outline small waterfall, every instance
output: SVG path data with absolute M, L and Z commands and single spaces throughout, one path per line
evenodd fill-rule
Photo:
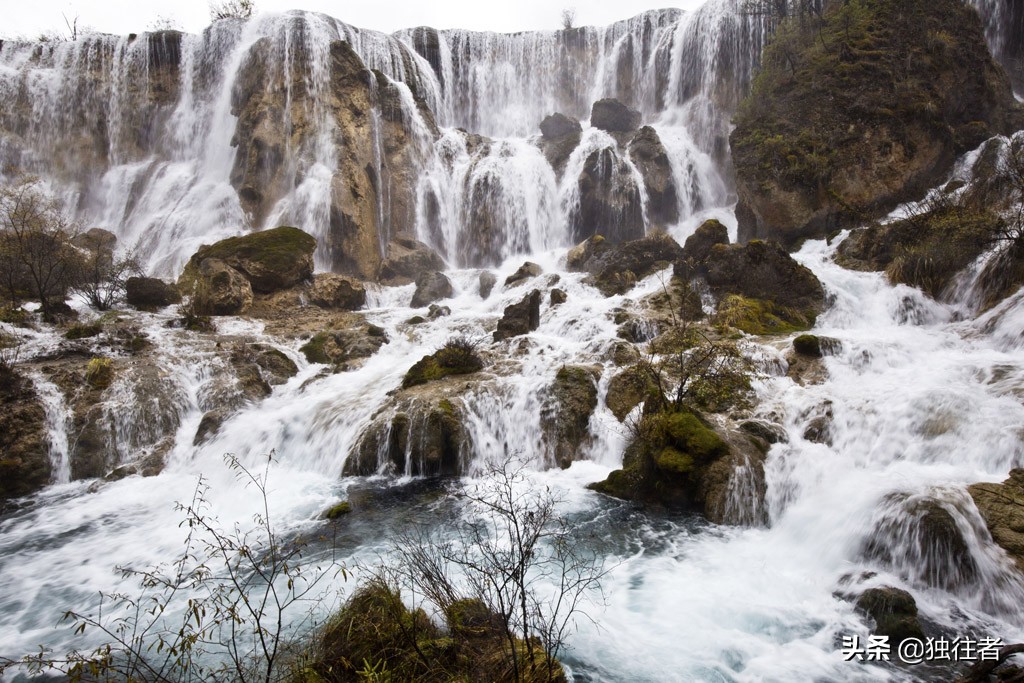
M 71 482 L 71 470 L 68 431 L 72 418 L 71 412 L 60 389 L 40 372 L 33 372 L 30 376 L 34 387 L 44 408 L 46 419 L 46 429 L 49 442 L 49 454 L 51 466 L 51 481 L 56 484 L 65 484 Z

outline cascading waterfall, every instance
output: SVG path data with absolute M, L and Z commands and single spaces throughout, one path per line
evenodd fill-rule
M 605 297 L 560 266 L 580 203 L 578 179 L 593 152 L 633 168 L 627 176 L 648 203 L 638 167 L 610 134 L 587 126 L 560 175 L 531 140 L 542 117 L 556 110 L 585 119 L 593 100 L 614 95 L 637 108 L 658 133 L 670 160 L 681 210 L 671 233 L 681 240 L 707 214 L 730 218 L 731 190 L 727 170 L 727 119 L 748 83 L 768 29 L 727 0 L 687 13 L 657 11 L 602 29 L 512 35 L 414 29 L 391 36 L 352 28 L 322 15 L 295 13 L 215 24 L 200 36 L 91 37 L 72 45 L 0 45 L 0 96 L 23 104 L 0 112 L 2 159 L 48 177 L 88 221 L 115 228 L 123 242 L 144 244 L 152 272 L 172 274 L 199 243 L 248 229 L 294 221 L 318 236 L 327 235 L 338 161 L 338 130 L 320 97 L 330 89 L 330 42 L 346 39 L 368 68 L 380 70 L 374 97 L 397 84 L 400 115 L 414 137 L 416 231 L 454 264 L 450 315 L 409 327 L 411 287 L 370 287 L 366 319 L 385 330 L 389 341 L 357 369 L 330 374 L 251 322 L 223 319 L 218 334 L 277 347 L 298 365 L 298 374 L 260 401 L 241 404 L 203 444 L 192 440 L 227 370 L 213 343 L 167 327 L 172 311 L 141 316 L 163 392 L 118 379 L 105 395 L 116 459 L 156 446 L 157 433 L 174 434 L 160 476 L 97 483 L 69 482 L 67 412 L 55 385 L 34 376 L 46 410 L 57 485 L 0 518 L 0 656 L 31 652 L 43 641 L 58 650 L 79 641 L 53 626 L 61 611 L 93 603 L 97 591 L 126 591 L 113 566 L 153 566 L 182 550 L 174 502 L 189 498 L 200 472 L 211 485 L 210 510 L 226 525 L 248 526 L 259 505 L 221 463 L 227 451 L 256 467 L 273 451 L 270 508 L 287 532 L 316 528 L 316 517 L 363 478 L 338 478 L 368 425 L 393 409 L 388 398 L 411 364 L 457 334 L 483 339 L 506 306 L 520 301 L 532 285 L 498 286 L 486 300 L 478 294 L 479 266 L 491 266 L 500 283 L 529 255 L 569 296 L 560 306 L 545 306 L 530 344 L 464 398 L 467 471 L 475 476 L 504 454 L 515 453 L 532 465 L 531 485 L 552 487 L 564 497 L 559 512 L 581 524 L 594 548 L 610 557 L 604 604 L 574 633 L 566 660 L 580 680 L 946 680 L 950 673 L 844 663 L 837 644 L 843 635 L 868 635 L 863 621 L 841 592 L 888 584 L 912 589 L 924 619 L 936 632 L 1024 639 L 1024 586 L 993 544 L 963 486 L 1003 480 L 1009 468 L 1023 466 L 1024 291 L 978 315 L 977 266 L 965 273 L 950 303 L 938 303 L 913 288 L 889 285 L 880 274 L 845 271 L 830 260 L 836 246 L 810 241 L 796 257 L 820 277 L 834 301 L 814 331 L 841 340 L 823 384 L 802 386 L 787 378 L 780 348 L 745 349 L 765 371 L 756 383 L 761 411 L 782 420 L 788 438 L 768 452 L 766 505 L 751 505 L 751 477 L 734 477 L 730 505 L 748 528 L 720 528 L 690 518 L 649 516 L 584 490 L 620 464 L 628 433 L 605 404 L 618 336 L 615 314 L 662 290 L 665 273 L 649 277 L 625 295 Z M 247 69 L 262 58 L 274 67 L 254 91 L 280 87 L 284 93 L 283 192 L 254 223 L 234 183 L 236 103 Z M 599 401 L 589 423 L 588 459 L 559 471 L 537 426 L 546 411 L 545 391 L 564 364 L 588 364 L 600 370 Z M 384 546 L 383 531 L 373 528 L 339 551 L 346 559 L 364 558 Z M 27 358 L 44 358 L 60 341 L 47 332 L 19 330 Z M 374 111 L 374 174 L 386 177 L 385 111 Z M 481 211 L 492 219 L 484 251 L 466 239 L 467 227 Z M 831 418 L 827 438 L 810 438 L 808 428 L 826 412 Z M 953 176 L 967 181 L 980 151 L 963 158 Z M 379 194 L 376 219 L 386 225 L 394 197 Z M 442 126 L 435 139 L 421 101 Z M 405 226 L 388 225 L 377 246 Z M 956 533 L 935 542 L 934 526 Z M 978 3 L 992 18 L 1000 3 Z

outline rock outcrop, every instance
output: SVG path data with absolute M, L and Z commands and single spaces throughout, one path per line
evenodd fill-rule
M 647 210 L 649 228 L 662 229 L 677 222 L 679 218 L 677 189 L 667 153 L 656 131 L 649 126 L 643 126 L 627 145 L 629 157 L 637 167 L 644 181 L 648 199 Z
M 152 311 L 181 302 L 181 295 L 175 287 L 157 278 L 145 277 L 131 277 L 126 282 L 126 302 L 142 311 Z
M 593 151 L 585 161 L 578 182 L 579 202 L 578 209 L 570 214 L 569 221 L 574 241 L 581 241 L 595 235 L 601 235 L 613 244 L 643 237 L 645 230 L 641 190 L 624 158 L 611 147 Z
M 822 237 L 869 219 L 881 217 L 902 202 L 919 198 L 950 170 L 957 154 L 973 147 L 991 135 L 1019 128 L 1020 114 L 1004 72 L 991 59 L 976 11 L 958 0 L 916 0 L 878 3 L 855 0 L 829 3 L 819 26 L 816 21 L 784 25 L 764 53 L 762 69 L 737 115 L 731 143 L 737 175 L 739 239 L 773 238 L 790 247 L 807 237 Z
M 313 270 L 313 254 L 316 247 L 316 238 L 296 228 L 285 226 L 241 236 L 228 238 L 211 245 L 202 247 L 192 256 L 183 273 L 180 282 L 187 288 L 195 277 L 195 272 L 206 260 L 218 260 L 242 275 L 249 283 L 253 292 L 264 294 L 271 293 L 295 286 L 311 278 Z
M 608 98 L 594 102 L 591 111 L 591 126 L 610 132 L 633 132 L 639 127 L 641 120 L 641 113 L 630 108 L 615 98 Z
M 671 266 L 682 257 L 682 248 L 669 235 L 662 233 L 653 233 L 644 237 L 612 246 L 602 236 L 596 236 L 573 248 L 567 256 L 567 269 L 587 272 L 591 275 L 586 280 L 607 296 L 624 293 L 634 286 L 638 280 Z
M 541 294 L 539 290 L 534 289 L 519 302 L 506 307 L 493 335 L 494 341 L 498 342 L 516 336 L 524 335 L 534 330 L 539 326 Z
M 590 440 L 589 421 L 598 401 L 597 382 L 600 377 L 600 367 L 568 365 L 559 368 L 553 383 L 545 393 L 541 424 L 549 461 L 564 469 L 581 456 L 581 450 Z
M 1009 478 L 1001 484 L 981 483 L 970 486 L 968 490 L 988 528 L 994 541 L 1005 550 L 1016 563 L 1019 569 L 1024 573 L 1024 469 L 1015 469 L 1010 472 Z
M 317 274 L 313 279 L 313 283 L 309 290 L 309 301 L 315 305 L 326 309 L 347 310 L 357 310 L 366 304 L 366 290 L 363 284 L 354 278 L 336 274 Z
M 29 379 L 14 370 L 0 367 L 0 454 L 0 501 L 33 493 L 49 483 L 51 475 L 45 411 Z
M 420 275 L 416 280 L 416 288 L 410 303 L 411 308 L 420 308 L 442 299 L 451 297 L 454 291 L 451 282 L 446 275 L 440 272 L 427 272 Z
M 396 237 L 390 241 L 387 248 L 386 257 L 380 267 L 379 280 L 383 283 L 391 286 L 409 284 L 425 273 L 445 270 L 445 264 L 442 258 L 428 246 L 414 239 L 405 237 Z

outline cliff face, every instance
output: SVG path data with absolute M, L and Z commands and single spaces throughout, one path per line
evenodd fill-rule
M 784 23 L 764 55 L 763 67 L 737 115 L 731 141 L 737 177 L 739 239 L 772 238 L 791 245 L 804 238 L 823 236 L 867 219 L 880 217 L 902 202 L 917 198 L 949 172 L 956 156 L 994 134 L 1014 131 L 1021 121 L 1006 75 L 990 56 L 976 11 L 955 0 L 924 1 L 855 0 L 829 3 L 820 22 L 811 17 Z

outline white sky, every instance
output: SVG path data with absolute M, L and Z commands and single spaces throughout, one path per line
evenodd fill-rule
M 576 7 L 576 25 L 605 25 L 650 9 L 671 6 L 692 9 L 702 4 L 703 0 L 542 0 L 451 0 L 445 1 L 411 0 L 256 0 L 257 11 L 271 12 L 300 9 L 323 12 L 355 26 L 391 32 L 400 28 L 427 25 L 437 28 L 459 28 L 508 32 L 523 30 L 560 28 L 560 17 L 563 7 Z M 105 33 L 123 34 L 146 31 L 159 16 L 170 19 L 183 30 L 197 34 L 209 23 L 209 3 L 205 0 L 164 0 L 160 3 L 134 0 L 3 0 L 4 7 L 0 21 L 0 37 L 14 38 L 21 37 L 34 38 L 43 32 L 56 31 L 67 33 L 63 17 L 73 20 L 77 15 L 80 26 L 87 26 Z

